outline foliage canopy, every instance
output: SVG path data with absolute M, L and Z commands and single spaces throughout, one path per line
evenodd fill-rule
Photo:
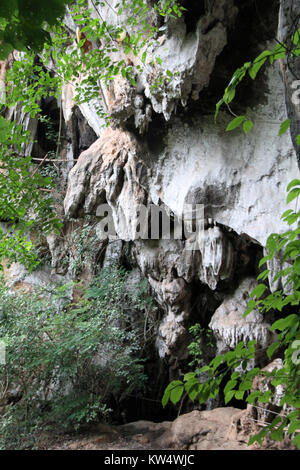
M 45 42 L 50 40 L 50 34 L 44 28 L 45 23 L 52 26 L 57 22 L 58 18 L 62 17 L 65 11 L 65 6 L 70 0 L 11 0 L 7 1 L 2 1 L 0 5 L 0 60 L 4 60 L 13 50 L 25 51 L 29 48 L 36 51 L 42 50 Z
M 25 113 L 29 113 L 32 118 L 43 119 L 42 100 L 48 97 L 60 98 L 63 85 L 68 83 L 74 88 L 75 103 L 94 102 L 99 115 L 108 123 L 109 119 L 103 96 L 102 83 L 107 84 L 119 74 L 135 87 L 136 82 L 132 65 L 128 64 L 126 58 L 130 52 L 139 59 L 137 69 L 141 71 L 146 65 L 147 50 L 153 46 L 152 36 L 158 31 L 159 27 L 148 23 L 149 16 L 153 10 L 159 17 L 174 16 L 181 16 L 183 9 L 175 0 L 160 0 L 151 6 L 146 2 L 139 0 L 121 0 L 117 10 L 106 2 L 82 0 L 73 1 L 55 0 L 50 2 L 35 0 L 15 0 L 0 7 L 0 60 L 16 49 L 22 52 L 17 57 L 13 56 L 12 64 L 6 73 L 6 107 L 22 106 Z M 36 266 L 38 259 L 32 250 L 32 245 L 24 233 L 31 228 L 38 227 L 46 234 L 52 230 L 58 230 L 60 225 L 54 213 L 50 215 L 53 204 L 49 195 L 42 194 L 41 188 L 50 188 L 54 186 L 48 178 L 42 178 L 30 163 L 30 155 L 23 159 L 15 158 L 17 168 L 13 167 L 13 154 L 12 147 L 16 141 L 20 148 L 24 148 L 26 137 L 19 127 L 19 133 L 15 132 L 16 124 L 9 125 L 1 118 L 0 124 L 1 155 L 11 155 L 9 172 L 5 175 L 7 190 L 3 189 L 3 201 L 0 214 L 0 220 L 10 223 L 9 237 L 0 232 L 0 260 L 7 257 L 12 261 L 22 261 L 31 269 Z M 68 14 L 73 25 L 80 30 L 81 39 L 61 20 L 67 4 L 69 5 Z M 109 24 L 102 19 L 101 10 L 103 6 L 109 7 L 117 20 L 114 24 Z M 157 86 L 171 79 L 172 72 L 161 72 Z M 14 143 L 1 138 L 8 130 L 15 133 Z M 96 46 L 85 52 L 85 40 Z M 21 165 L 24 171 L 21 177 L 17 165 Z M 15 196 L 11 199 L 7 199 L 6 195 L 7 191 Z M 57 138 L 57 152 L 59 158 L 60 142 Z M 32 206 L 29 216 L 30 194 L 32 195 Z M 121 15 L 126 10 L 126 21 Z M 158 57 L 156 65 L 160 66 L 161 62 Z M 121 57 L 115 57 L 116 52 L 121 53 Z M 10 250 L 15 245 L 15 254 Z M 7 167 L 7 160 L 3 165 Z

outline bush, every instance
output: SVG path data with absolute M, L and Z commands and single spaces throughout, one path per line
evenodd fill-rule
M 142 335 L 140 326 L 143 310 L 150 302 L 143 285 L 135 294 L 129 293 L 126 283 L 127 273 L 119 268 L 103 269 L 100 274 L 84 292 L 81 300 L 76 304 L 70 304 L 69 297 L 71 285 L 67 285 L 54 288 L 40 289 L 30 293 L 10 292 L 3 283 L 0 288 L 0 336 L 7 345 L 6 365 L 0 365 L 0 394 L 2 388 L 2 401 L 5 405 L 5 412 L 0 421 L 0 448 L 29 448 L 34 445 L 41 431 L 76 430 L 87 423 L 100 419 L 106 419 L 110 412 L 109 404 L 112 398 L 119 402 L 134 391 L 142 391 L 146 378 L 143 371 L 143 362 L 141 357 Z M 130 320 L 134 312 L 138 314 L 136 323 Z

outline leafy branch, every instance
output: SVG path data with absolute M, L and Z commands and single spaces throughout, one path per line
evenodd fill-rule
M 229 110 L 235 117 L 227 126 L 226 131 L 234 130 L 242 124 L 244 133 L 246 134 L 253 128 L 253 121 L 249 118 L 245 116 L 236 116 L 231 110 L 229 105 L 235 99 L 237 87 L 248 74 L 252 80 L 255 80 L 259 71 L 267 61 L 272 65 L 278 60 L 282 60 L 291 56 L 295 57 L 299 57 L 300 53 L 300 28 L 291 36 L 291 45 L 289 46 L 277 40 L 277 43 L 272 50 L 265 50 L 251 62 L 247 62 L 235 71 L 228 85 L 225 89 L 223 96 L 216 105 L 216 109 L 214 119 L 217 119 L 221 107 L 224 103 Z M 290 120 L 285 120 L 282 124 L 279 131 L 280 137 L 289 128 Z

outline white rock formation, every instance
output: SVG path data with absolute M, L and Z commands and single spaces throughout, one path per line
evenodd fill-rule
M 205 203 L 207 215 L 240 233 L 245 232 L 264 245 L 269 234 L 273 232 L 284 231 L 286 227 L 279 215 L 287 208 L 285 201 L 286 187 L 289 181 L 298 176 L 299 172 L 290 137 L 286 134 L 279 138 L 278 133 L 281 121 L 285 119 L 285 110 L 283 88 L 278 70 L 273 70 L 269 80 L 268 105 L 258 107 L 251 111 L 255 124 L 252 132 L 245 136 L 241 130 L 226 133 L 225 130 L 228 119 L 222 114 L 215 125 L 212 115 L 196 118 L 188 124 L 184 124 L 179 118 L 175 120 L 169 130 L 165 148 L 153 166 L 153 178 L 149 181 L 151 197 L 154 202 L 161 200 L 177 214 L 181 213 L 185 202 Z
M 279 215 L 286 209 L 285 190 L 288 182 L 299 175 L 292 142 L 288 134 L 278 137 L 279 124 L 286 118 L 284 95 L 279 69 L 275 67 L 267 74 L 260 103 L 243 113 L 254 120 L 253 131 L 246 135 L 239 128 L 232 132 L 224 132 L 230 118 L 223 110 L 215 123 L 212 114 L 203 115 L 199 112 L 174 114 L 179 103 L 185 106 L 190 98 L 197 101 L 200 92 L 209 86 L 217 58 L 227 44 L 229 28 L 234 24 L 237 11 L 233 1 L 219 0 L 197 20 L 192 31 L 188 31 L 184 19 L 167 19 L 148 52 L 144 70 L 138 73 L 139 58 L 132 55 L 125 56 L 121 46 L 112 59 L 131 61 L 136 75 L 137 87 L 133 86 L 122 77 L 118 77 L 106 88 L 101 85 L 107 108 L 113 120 L 114 127 L 103 129 L 104 120 L 97 115 L 98 102 L 79 104 L 80 111 L 98 138 L 80 157 L 68 175 L 68 185 L 64 206 L 66 216 L 71 217 L 91 215 L 98 216 L 97 209 L 100 204 L 107 204 L 110 210 L 116 239 L 131 243 L 131 256 L 149 282 L 164 313 L 159 330 L 157 342 L 161 356 L 170 353 L 182 339 L 191 310 L 191 297 L 195 282 L 201 293 L 205 288 L 217 293 L 223 283 L 230 283 L 234 278 L 233 292 L 242 266 L 251 264 L 250 253 L 242 252 L 248 260 L 243 259 L 241 246 L 246 234 L 263 247 L 270 232 L 283 232 L 286 228 Z M 200 251 L 187 249 L 190 239 L 162 240 L 137 240 L 136 231 L 140 223 L 139 206 L 153 204 L 180 219 L 186 204 L 203 204 L 205 216 L 209 221 L 206 225 L 204 243 Z M 258 313 L 243 320 L 242 313 L 246 305 L 242 295 L 248 295 L 250 286 L 243 282 L 234 293 L 228 297 L 215 313 L 211 323 L 215 332 L 228 347 L 232 347 L 241 338 L 254 338 L 264 345 L 267 341 L 267 325 L 262 321 Z M 151 120 L 157 119 L 156 112 L 169 122 L 164 125 L 164 139 L 152 132 L 151 137 L 160 150 L 152 151 L 145 138 L 143 142 L 124 129 L 125 125 L 135 126 L 138 132 L 145 133 Z M 64 84 L 61 103 L 66 128 L 70 124 L 74 115 L 74 87 L 70 84 Z M 99 5 L 101 16 L 111 24 L 120 25 L 130 32 L 133 26 L 126 26 L 126 11 L 121 18 L 115 12 L 117 0 L 109 5 Z M 52 266 L 59 274 L 59 261 L 63 248 L 54 237 L 49 236 L 49 244 L 54 260 Z M 160 90 L 151 87 L 155 80 L 166 69 L 172 70 L 173 78 Z M 18 121 L 26 119 L 26 127 L 34 131 L 36 124 L 16 108 L 13 112 L 19 113 Z M 69 29 L 75 33 L 75 26 L 68 13 L 65 19 Z M 68 142 L 67 159 L 73 161 L 72 148 Z M 149 16 L 149 23 L 156 24 L 157 18 L 155 14 Z M 151 60 L 158 57 L 162 59 L 162 68 Z M 99 13 L 90 2 L 94 17 L 99 17 Z M 278 269 L 280 263 L 272 265 L 272 273 Z M 123 243 L 117 243 L 119 256 Z M 108 250 L 113 253 L 113 243 Z
M 234 272 L 237 261 L 236 252 L 229 235 L 216 222 L 232 229 L 238 234 L 246 233 L 263 245 L 271 232 L 285 231 L 285 226 L 279 215 L 285 210 L 285 189 L 288 182 L 299 174 L 290 138 L 287 134 L 281 137 L 277 137 L 280 121 L 285 115 L 279 70 L 269 77 L 269 92 L 267 104 L 258 106 L 252 112 L 256 122 L 252 133 L 246 136 L 239 130 L 229 133 L 224 132 L 227 119 L 223 114 L 216 125 L 211 116 L 197 117 L 187 125 L 178 118 L 174 118 L 168 132 L 165 148 L 158 156 L 144 151 L 133 136 L 120 130 L 106 129 L 91 147 L 83 153 L 69 175 L 69 182 L 65 202 L 66 215 L 73 216 L 79 211 L 94 215 L 98 204 L 107 202 L 111 209 L 117 237 L 125 241 L 136 240 L 134 235 L 138 222 L 137 212 L 139 204 L 153 203 L 163 205 L 177 216 L 181 215 L 185 204 L 204 204 L 205 215 L 213 220 L 205 231 L 204 248 L 203 252 L 184 250 L 185 242 L 180 240 L 137 241 L 134 250 L 136 261 L 153 288 L 157 299 L 166 312 L 159 333 L 160 351 L 162 355 L 169 352 L 183 333 L 185 321 L 189 314 L 189 300 L 176 306 L 168 296 L 166 286 L 173 282 L 171 272 L 174 267 L 184 286 L 196 278 L 214 290 L 221 279 L 230 279 Z M 221 319 L 215 330 L 223 334 L 225 343 L 231 346 L 244 337 L 256 339 L 265 344 L 267 326 L 259 322 L 254 329 L 257 318 L 250 322 L 251 317 L 241 324 L 240 318 L 247 303 L 243 302 L 238 310 L 239 319 L 230 317 L 231 328 L 221 327 Z M 190 290 L 179 283 L 176 287 L 177 296 Z M 242 295 L 244 284 L 239 289 L 238 300 Z
M 217 347 L 218 353 L 222 353 L 227 350 L 235 348 L 240 341 L 245 341 L 256 340 L 257 344 L 260 348 L 265 348 L 269 343 L 272 336 L 269 329 L 270 325 L 259 311 L 255 309 L 248 315 L 244 318 L 244 312 L 246 311 L 251 292 L 257 284 L 256 280 L 252 278 L 245 278 L 233 294 L 226 297 L 223 302 L 213 315 L 209 325 L 216 337 L 218 342 Z
M 157 66 L 151 73 L 144 74 L 141 80 L 145 88 L 145 94 L 150 100 L 155 112 L 163 114 L 168 121 L 176 108 L 179 101 L 185 106 L 190 95 L 197 99 L 201 90 L 208 85 L 211 74 L 214 68 L 216 58 L 224 48 L 227 43 L 227 37 L 226 26 L 230 26 L 234 21 L 237 11 L 231 0 L 221 0 L 213 6 L 212 10 L 201 17 L 197 23 L 195 30 L 187 34 L 186 25 L 183 18 L 175 21 L 169 20 L 167 24 L 167 34 L 160 38 L 161 45 L 153 51 L 153 56 L 161 58 L 164 68 L 173 72 L 173 78 L 164 90 L 155 90 L 152 86 L 155 79 L 160 71 Z

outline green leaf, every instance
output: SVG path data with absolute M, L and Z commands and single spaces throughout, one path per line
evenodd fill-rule
M 245 379 L 240 385 L 239 388 L 240 391 L 244 391 L 251 390 L 252 386 L 252 380 Z
M 270 260 L 270 255 L 267 255 L 263 257 L 259 262 L 258 266 L 259 268 L 269 260 Z
M 165 390 L 164 394 L 162 398 L 162 405 L 165 407 L 169 400 L 174 404 L 176 404 L 180 399 L 184 390 L 183 382 L 178 380 L 175 380 L 171 382 L 170 383 Z
M 284 318 L 280 319 L 276 321 L 271 325 L 270 330 L 273 331 L 277 330 L 282 331 L 292 326 L 295 322 L 299 321 L 299 319 L 297 315 L 296 314 L 292 314 Z
M 280 129 L 278 135 L 281 136 L 288 130 L 290 126 L 291 121 L 289 118 L 287 119 L 281 123 Z
M 218 116 L 221 105 L 224 103 L 224 99 L 222 98 L 216 105 L 216 110 L 214 116 L 214 121 L 216 121 L 217 117 Z
M 214 372 L 220 365 L 220 364 L 224 362 L 224 357 L 222 355 L 218 355 L 220 356 L 217 356 L 212 360 L 210 364 Z
M 270 400 L 273 394 L 274 393 L 270 390 L 265 391 L 259 398 L 259 401 L 263 403 L 268 403 Z
M 271 440 L 272 439 L 276 441 L 282 441 L 283 437 L 283 431 L 284 433 L 283 426 L 281 426 L 277 429 L 276 429 L 270 433 Z
M 225 90 L 224 97 L 223 99 L 226 104 L 229 104 L 234 98 L 236 93 L 235 88 L 230 88 L 230 87 Z
M 264 438 L 268 434 L 269 430 L 269 426 L 265 426 L 258 434 L 256 434 L 249 439 L 248 445 L 252 445 L 255 442 L 259 442 L 257 443 L 261 444 Z
M 189 372 L 185 374 L 184 377 L 184 381 L 186 382 L 195 378 L 196 376 L 197 375 L 193 372 Z
M 294 272 L 299 276 L 300 276 L 300 257 L 297 257 L 294 263 L 293 268 Z
M 295 187 L 296 186 L 300 186 L 300 180 L 298 179 L 294 179 L 288 184 L 287 188 L 287 192 L 289 192 L 291 188 Z M 283 216 L 288 212 L 292 211 L 289 209 L 288 211 L 284 212 Z M 300 138 L 300 133 L 299 136 Z
M 273 343 L 268 347 L 267 352 L 268 357 L 270 360 L 276 350 L 280 347 L 280 342 L 275 342 Z
M 258 284 L 252 291 L 250 295 L 252 297 L 257 297 L 255 298 L 259 299 L 265 291 L 266 290 L 266 286 L 263 284 Z
M 170 398 L 171 402 L 175 405 L 179 402 L 182 396 L 184 389 L 184 387 L 182 383 L 173 389 L 171 390 L 170 394 Z
M 230 365 L 235 361 L 236 357 L 236 355 L 234 351 L 228 351 L 224 356 L 224 358 L 226 361 L 228 365 Z
M 299 417 L 300 413 L 300 411 L 299 410 L 295 410 L 293 411 L 289 413 L 288 413 L 287 417 L 290 421 L 294 420 L 294 419 Z
M 297 46 L 299 44 L 300 36 L 300 27 L 292 36 L 292 42 L 295 43 L 293 44 Z
M 275 60 L 281 59 L 285 57 L 286 47 L 282 44 L 277 44 L 274 48 L 270 57 L 270 63 L 273 64 Z
M 270 270 L 269 269 L 265 269 L 265 270 L 261 272 L 257 278 L 257 280 L 266 280 L 270 272 Z
M 246 134 L 250 132 L 253 126 L 253 122 L 249 119 L 248 118 L 245 122 L 244 120 L 243 127 L 244 133 Z
M 245 392 L 246 391 L 238 390 L 237 392 L 236 390 L 235 397 L 237 400 L 242 400 L 244 396 Z
M 289 209 L 283 213 L 281 217 L 283 219 L 284 219 L 289 216 L 289 215 L 294 213 L 292 209 Z
M 225 395 L 226 395 L 228 391 L 232 390 L 237 384 L 237 381 L 235 380 L 229 380 L 226 385 L 224 389 L 224 391 Z
M 189 397 L 192 401 L 194 401 L 198 394 L 200 385 L 199 380 L 196 378 L 198 377 L 195 377 L 186 382 L 184 387 Z
M 299 433 L 294 437 L 293 442 L 297 447 L 299 451 L 300 449 L 300 433 Z
M 231 380 L 234 380 L 239 378 L 240 376 L 239 372 L 235 371 L 231 374 Z
M 289 203 L 295 199 L 296 198 L 297 198 L 300 193 L 300 188 L 293 188 L 289 193 L 287 197 L 286 202 Z
M 199 373 L 204 373 L 202 372 L 210 371 L 211 370 L 210 366 L 206 366 L 208 365 L 204 366 L 199 370 Z
M 268 57 L 272 54 L 271 51 L 267 50 L 265 51 L 264 51 L 256 58 L 248 72 L 250 76 L 253 80 L 255 79 L 257 74 L 260 69 L 264 64 Z
M 247 402 L 251 404 L 253 404 L 255 403 L 257 399 L 261 397 L 262 393 L 262 392 L 257 390 L 255 391 L 250 393 L 250 394 L 246 399 Z
M 3 144 L 8 143 L 8 139 L 12 131 L 12 127 L 8 121 L 2 116 L 0 116 L 0 143 Z
M 167 404 L 169 400 L 170 396 L 170 392 L 167 387 L 164 392 L 162 399 L 162 405 L 164 408 Z
M 297 421 L 294 421 L 290 424 L 288 429 L 288 433 L 291 434 L 298 430 L 300 430 L 300 420 L 295 420 Z
M 277 426 L 278 424 L 282 422 L 282 420 L 281 416 L 277 416 L 272 420 L 271 425 L 273 427 Z
M 235 390 L 230 390 L 225 396 L 225 404 L 228 404 L 231 399 L 232 399 L 236 392 Z
M 230 131 L 235 129 L 239 126 L 240 126 L 243 121 L 245 121 L 246 117 L 244 116 L 238 116 L 229 123 L 226 129 L 226 131 Z
M 257 305 L 257 302 L 254 300 L 249 300 L 248 302 L 248 306 L 246 310 L 243 315 L 245 317 L 250 314 Z

